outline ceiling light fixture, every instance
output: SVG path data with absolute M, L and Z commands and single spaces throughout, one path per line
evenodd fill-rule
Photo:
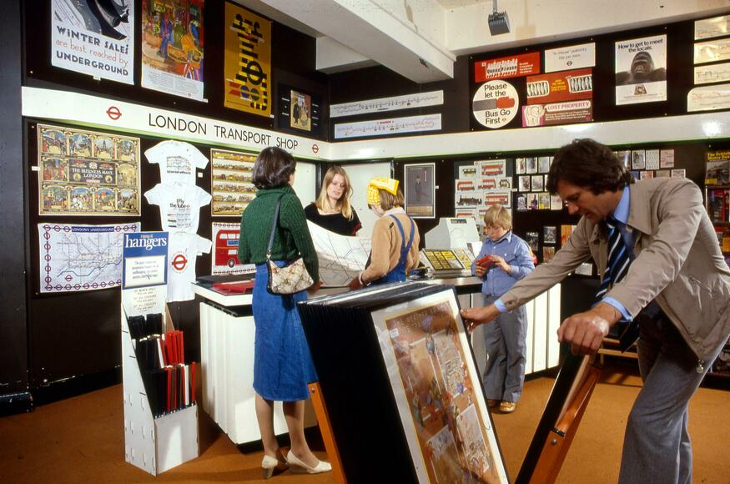
M 508 17 L 506 11 L 500 13 L 498 10 L 497 0 L 493 0 L 493 13 L 489 15 L 488 20 L 489 29 L 492 36 L 508 33 L 510 32 L 510 29 Z

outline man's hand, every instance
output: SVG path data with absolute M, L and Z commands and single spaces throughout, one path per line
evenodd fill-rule
M 482 265 L 476 265 L 475 270 L 475 274 L 476 276 L 481 278 L 485 275 L 487 271 L 487 267 Z
M 562 343 L 570 343 L 573 354 L 580 355 L 593 354 L 600 348 L 603 339 L 608 333 L 611 325 L 620 319 L 621 315 L 613 306 L 605 303 L 600 303 L 590 310 L 585 312 L 576 314 L 566 319 L 562 324 L 558 330 L 558 340 Z
M 468 333 L 471 334 L 477 326 L 493 321 L 500 313 L 494 304 L 492 304 L 486 307 L 475 307 L 461 310 L 461 315 L 464 321 L 465 327 Z

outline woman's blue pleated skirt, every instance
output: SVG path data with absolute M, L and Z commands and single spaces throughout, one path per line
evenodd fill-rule
M 255 323 L 254 390 L 264 399 L 276 401 L 296 401 L 309 399 L 308 383 L 318 380 L 303 330 L 300 318 L 296 308 L 296 302 L 307 300 L 307 292 L 303 291 L 290 295 L 282 295 L 272 294 L 267 291 L 268 275 L 266 264 L 257 264 L 255 282 L 253 292 L 253 314 Z M 283 262 L 276 261 L 282 267 Z

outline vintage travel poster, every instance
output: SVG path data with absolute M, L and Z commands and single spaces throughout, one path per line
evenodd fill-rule
M 272 25 L 270 21 L 236 5 L 225 2 L 224 55 L 224 106 L 230 108 L 267 117 L 271 114 L 273 86 L 271 76 Z
M 413 461 L 419 481 L 432 483 L 467 482 L 508 483 L 504 465 L 483 394 L 477 368 L 474 362 L 453 291 L 443 291 L 401 304 L 373 312 L 373 319 Z
M 128 84 L 134 84 L 134 50 L 135 8 L 133 0 L 117 0 L 113 2 L 84 2 L 69 0 L 52 0 L 51 5 L 51 50 L 52 66 L 90 75 L 99 79 L 107 79 Z M 90 3 L 98 3 L 92 10 Z
M 200 101 L 205 101 L 204 94 L 203 63 L 204 59 L 204 23 L 203 18 L 204 0 L 142 0 L 142 58 L 141 85 L 146 88 Z
M 414 164 L 405 166 L 405 182 L 404 186 L 405 206 L 406 213 L 413 218 L 435 218 L 435 163 L 426 163 L 424 164 Z
M 252 182 L 253 167 L 256 159 L 256 155 L 217 149 L 211 149 L 211 157 L 212 167 L 211 174 L 212 178 L 211 185 L 212 199 L 211 212 L 212 216 L 235 216 L 240 217 L 243 211 L 256 196 L 256 188 Z
M 140 215 L 139 138 L 77 129 L 38 124 L 39 215 L 92 215 L 121 216 Z
M 621 105 L 663 101 L 667 101 L 667 35 L 656 36 L 615 42 L 615 59 L 616 105 Z

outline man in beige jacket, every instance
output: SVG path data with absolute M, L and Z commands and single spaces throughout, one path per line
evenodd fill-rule
M 691 483 L 692 457 L 687 425 L 687 405 L 730 334 L 730 270 L 723 259 L 713 227 L 706 213 L 699 188 L 690 179 L 656 178 L 636 182 L 608 148 L 592 140 L 577 140 L 557 151 L 548 176 L 548 191 L 559 194 L 566 203 L 569 213 L 582 215 L 573 235 L 548 263 L 542 264 L 489 307 L 462 310 L 469 332 L 477 325 L 491 321 L 501 312 L 519 307 L 559 282 L 583 262 L 593 258 L 600 274 L 606 274 L 609 256 L 606 219 L 614 220 L 627 250 L 630 263 L 627 274 L 614 285 L 607 282 L 608 290 L 591 310 L 568 317 L 558 331 L 558 341 L 569 344 L 575 354 L 590 354 L 597 351 L 612 325 L 620 321 L 640 320 L 639 365 L 644 384 L 631 411 L 626 429 L 620 475 L 620 483 Z

